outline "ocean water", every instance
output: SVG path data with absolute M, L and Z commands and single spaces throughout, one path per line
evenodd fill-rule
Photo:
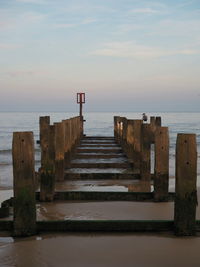
M 39 138 L 39 117 L 49 115 L 51 118 L 51 123 L 57 122 L 77 115 L 77 113 L 65 112 L 67 113 L 56 113 L 50 112 L 42 113 L 36 112 L 32 113 L 8 112 L 0 112 L 0 188 L 5 189 L 12 188 L 13 181 L 12 168 L 12 136 L 15 131 L 34 131 L 36 169 L 40 166 L 40 147 L 35 143 Z M 175 146 L 177 133 L 193 133 L 197 134 L 197 140 L 198 150 L 200 153 L 200 113 L 148 113 L 148 116 L 162 116 L 162 126 L 169 126 L 170 140 L 170 176 L 174 176 L 175 170 Z M 125 113 L 117 112 L 115 113 L 95 112 L 85 113 L 84 117 L 86 120 L 84 127 L 86 135 L 106 135 L 110 136 L 113 135 L 113 116 L 121 116 L 126 117 L 129 119 L 141 119 L 141 113 L 135 113 L 129 112 Z M 198 174 L 200 170 L 198 165 Z

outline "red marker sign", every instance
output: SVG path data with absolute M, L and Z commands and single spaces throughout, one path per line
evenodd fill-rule
M 84 104 L 85 102 L 85 93 L 77 93 L 77 103 L 80 104 Z

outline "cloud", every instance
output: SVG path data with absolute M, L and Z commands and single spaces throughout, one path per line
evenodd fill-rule
M 22 20 L 27 22 L 34 23 L 39 22 L 43 20 L 48 16 L 45 14 L 34 12 L 27 12 L 23 14 L 22 13 L 21 18 Z
M 0 30 L 2 30 L 13 29 L 15 26 L 14 22 L 13 22 L 6 20 L 1 20 L 0 23 Z
M 44 74 L 48 73 L 46 71 L 42 71 L 30 70 L 13 70 L 15 71 L 11 71 L 5 72 L 5 74 L 11 77 L 30 76 Z
M 132 31 L 136 31 L 141 30 L 145 28 L 143 25 L 138 24 L 134 23 L 136 24 L 132 23 L 134 24 L 123 24 L 118 26 L 117 33 L 124 33 Z
M 91 24 L 97 21 L 96 19 L 91 18 L 87 18 L 77 23 L 62 23 L 54 24 L 54 28 L 69 28 L 78 27 L 78 26 Z
M 179 8 L 185 7 L 193 4 L 197 1 L 195 0 L 191 0 L 189 1 L 183 2 L 178 4 L 176 7 Z
M 194 42 L 194 38 L 200 37 L 200 30 L 199 32 L 200 26 L 200 21 L 199 19 L 181 20 L 169 19 L 165 19 L 167 20 L 163 20 L 157 23 L 150 33 L 150 35 L 169 36 L 176 36 L 174 37 L 180 36 L 187 37 L 192 36 Z
M 130 41 L 128 42 L 113 42 L 107 43 L 103 45 L 104 47 L 100 49 L 98 49 L 90 54 L 104 56 L 116 57 L 129 58 L 129 57 L 134 58 L 152 58 L 160 56 L 163 54 L 163 51 L 161 51 L 157 49 L 153 49 L 153 48 L 141 45 L 137 45 L 136 43 Z
M 42 13 L 36 12 L 31 12 L 27 11 L 23 12 L 14 12 L 11 10 L 4 9 L 0 9 L 0 31 L 5 30 L 9 30 L 20 29 L 25 28 L 31 24 L 34 24 L 42 22 L 43 20 L 47 18 L 47 15 Z
M 129 42 L 113 42 L 107 43 L 103 45 L 103 48 L 95 50 L 89 54 L 93 55 L 102 56 L 113 57 L 124 58 L 145 59 L 150 59 L 162 57 L 166 56 L 179 55 L 191 55 L 200 54 L 200 50 L 189 49 L 167 50 L 163 49 L 159 47 L 154 47 L 136 44 L 136 43 L 132 41 L 127 41 Z
M 193 49 L 182 49 L 184 50 L 181 50 L 180 49 L 179 54 L 186 55 L 195 55 L 200 54 L 200 51 Z
M 158 10 L 150 8 L 136 8 L 138 9 L 134 9 L 130 10 L 130 13 L 139 14 L 154 14 L 160 12 Z
M 44 4 L 48 2 L 44 0 L 16 0 L 16 2 L 24 3 L 31 4 Z
M 55 23 L 54 28 L 72 28 L 77 26 L 77 24 L 69 23 L 63 23 L 59 24 L 56 24 Z
M 3 49 L 10 50 L 22 47 L 21 45 L 15 44 L 4 43 L 0 43 L 0 49 Z
M 82 24 L 90 24 L 96 22 L 97 20 L 93 18 L 87 18 L 80 23 Z

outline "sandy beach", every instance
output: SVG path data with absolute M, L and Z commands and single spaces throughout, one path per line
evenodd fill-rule
M 171 233 L 109 233 L 94 233 L 60 233 L 42 234 L 27 238 L 20 238 L 14 239 L 7 233 L 0 233 L 0 266 L 18 266 L 22 267 L 31 266 L 35 267 L 40 266 L 123 266 L 134 266 L 138 267 L 149 266 L 195 266 L 199 266 L 200 256 L 198 247 L 200 246 L 200 236 L 192 237 L 177 238 Z M 73 219 L 77 220 L 86 219 L 136 219 L 159 219 L 163 220 L 168 219 L 173 219 L 173 214 L 174 202 L 163 203 L 118 201 L 95 202 L 93 201 L 71 201 L 66 203 L 61 202 L 37 204 L 37 220 L 62 220 Z M 197 208 L 197 219 L 200 219 L 200 205 Z M 198 199 L 200 199 L 200 191 L 198 187 Z M 4 190 L 4 194 L 13 192 Z
M 131 266 L 140 267 L 167 266 L 186 267 L 191 266 L 195 267 L 199 266 L 200 258 L 199 250 L 200 242 L 200 237 L 186 238 L 177 238 L 170 234 L 104 234 L 90 233 L 86 234 L 80 233 L 64 233 L 60 234 L 49 234 L 23 239 L 14 240 L 11 238 L 0 237 L 0 266 L 16 266 L 25 267 L 29 266 L 33 267 L 44 266 L 52 267 L 56 266 L 61 267 L 67 266 L 72 267 L 77 266 Z

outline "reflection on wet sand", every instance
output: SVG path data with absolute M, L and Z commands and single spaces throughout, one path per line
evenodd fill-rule
M 29 238 L 15 239 L 0 233 L 0 266 L 18 266 L 22 267 L 33 266 L 88 266 L 135 266 L 139 267 L 152 266 L 177 266 L 186 267 L 190 266 L 194 267 L 199 266 L 200 260 L 199 248 L 200 246 L 200 237 L 180 238 L 175 237 L 172 233 L 149 234 L 125 233 L 119 234 L 115 233 L 109 234 L 85 233 L 40 234 Z M 152 219 L 173 219 L 173 214 L 174 206 L 173 202 L 162 203 L 119 201 L 83 201 L 70 201 L 66 203 L 59 202 L 38 204 L 37 208 L 38 214 L 38 220 L 63 220 L 72 219 L 76 220 L 87 219 Z M 76 190 L 117 191 L 148 191 L 151 185 L 135 181 L 96 181 L 96 182 L 88 181 L 68 181 L 63 185 L 57 183 L 57 190 Z M 170 178 L 170 190 L 174 192 L 174 180 Z M 197 219 L 200 219 L 200 208 L 198 205 L 197 210 Z M 198 198 L 200 197 L 198 189 Z
M 167 266 L 186 267 L 190 266 L 195 267 L 199 266 L 200 258 L 199 250 L 200 244 L 200 237 L 192 238 L 177 238 L 169 234 L 125 234 L 127 233 L 119 234 L 76 233 L 70 234 L 55 234 L 45 235 L 23 239 L 18 239 L 13 242 L 0 242 L 0 266 L 15 266 L 26 267 L 49 266 L 51 267 L 56 266 L 60 267 L 69 266 L 115 266 L 135 266 L 140 267 Z

